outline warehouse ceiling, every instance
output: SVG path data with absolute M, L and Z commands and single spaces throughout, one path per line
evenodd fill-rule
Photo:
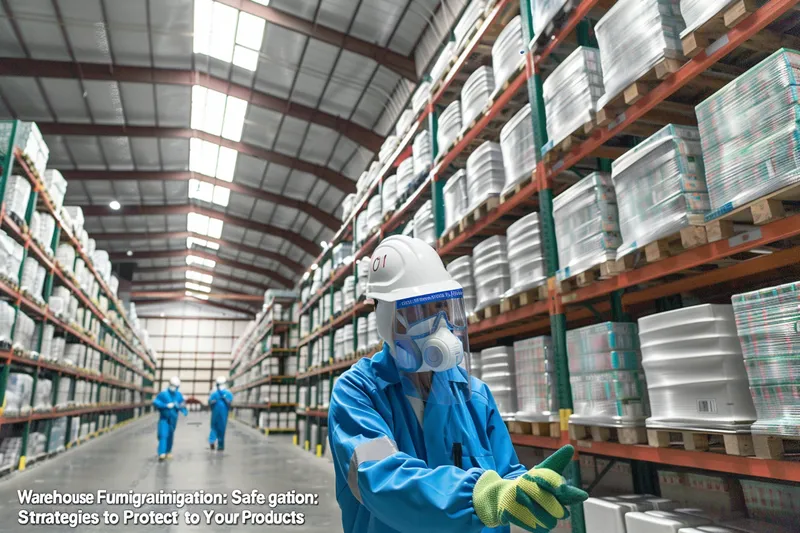
M 405 106 L 418 76 L 413 54 L 441 0 L 0 0 L 0 117 L 37 121 L 51 150 L 49 167 L 61 170 L 69 181 L 66 204 L 84 206 L 87 230 L 117 263 L 135 261 L 134 290 L 183 290 L 187 281 L 204 284 L 213 276 L 213 290 L 257 294 L 268 288 L 290 287 L 340 225 L 342 200 L 365 170 Z

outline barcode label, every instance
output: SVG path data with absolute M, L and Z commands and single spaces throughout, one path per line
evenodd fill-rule
M 716 413 L 717 411 L 716 400 L 712 399 L 710 400 L 697 400 L 697 411 L 700 413 Z

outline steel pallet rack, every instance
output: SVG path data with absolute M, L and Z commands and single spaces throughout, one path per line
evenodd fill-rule
M 681 89 L 695 83 L 710 83 L 704 76 L 723 59 L 768 28 L 774 37 L 774 25 L 787 31 L 797 24 L 798 0 L 767 0 L 727 31 L 720 38 L 666 77 L 606 126 L 599 127 L 560 158 L 546 164 L 540 150 L 548 143 L 542 94 L 543 78 L 563 47 L 570 41 L 588 45 L 591 26 L 590 17 L 613 6 L 616 0 L 587 0 L 579 1 L 543 47 L 525 54 L 524 68 L 511 79 L 470 130 L 441 156 L 436 145 L 437 111 L 466 69 L 474 68 L 474 53 L 487 44 L 509 13 L 522 13 L 526 42 L 532 42 L 532 16 L 528 0 L 496 0 L 440 86 L 373 183 L 348 216 L 328 247 L 317 259 L 312 270 L 326 260 L 335 244 L 356 236 L 355 217 L 379 189 L 390 169 L 406 156 L 410 142 L 426 122 L 432 134 L 435 164 L 428 179 L 352 254 L 355 260 L 370 254 L 380 239 L 397 231 L 422 200 L 432 198 L 437 235 L 443 235 L 442 185 L 452 168 L 476 142 L 485 139 L 485 129 L 514 104 L 517 93 L 525 88 L 531 107 L 537 158 L 535 172 L 510 196 L 460 234 L 437 249 L 444 259 L 471 252 L 476 243 L 510 224 L 521 212 L 540 211 L 548 279 L 548 298 L 469 325 L 471 347 L 483 347 L 540 334 L 551 334 L 555 348 L 561 436 L 511 435 L 515 444 L 553 450 L 571 441 L 578 453 L 631 460 L 636 491 L 658 491 L 653 466 L 658 464 L 800 483 L 800 463 L 637 445 L 571 440 L 567 429 L 572 403 L 566 352 L 566 328 L 604 320 L 624 320 L 635 307 L 654 302 L 667 308 L 677 302 L 669 300 L 684 292 L 718 288 L 767 272 L 776 273 L 800 260 L 800 246 L 790 240 L 800 236 L 800 215 L 794 214 L 759 226 L 756 230 L 727 239 L 707 243 L 655 262 L 591 283 L 566 294 L 556 291 L 558 259 L 553 218 L 553 198 L 565 188 L 559 177 L 579 165 L 607 169 L 609 162 L 629 149 L 631 139 L 622 135 L 641 135 L 640 121 Z M 329 297 L 349 272 L 357 276 L 356 262 L 339 267 L 302 308 L 301 315 L 306 313 L 324 297 Z M 359 358 L 331 363 L 299 373 L 298 381 L 333 375 L 350 367 Z M 303 340 L 307 344 L 339 326 L 361 311 L 344 309 L 340 318 L 330 318 Z M 765 256 L 758 254 L 711 269 L 697 269 L 779 241 L 786 245 Z M 585 532 L 581 507 L 572 510 L 574 532 Z M 580 471 L 575 460 L 568 475 L 574 483 L 580 483 Z M 305 410 L 306 416 L 327 419 L 327 410 Z M 779 37 L 765 40 L 777 47 L 788 38 Z M 301 285 L 309 283 L 310 270 Z M 731 67 L 721 71 L 730 75 Z
M 0 280 L 0 294 L 11 303 L 15 313 L 11 331 L 13 340 L 19 312 L 24 312 L 40 324 L 35 350 L 29 352 L 11 348 L 11 341 L 0 354 L 0 425 L 21 426 L 13 431 L 21 436 L 21 457 L 6 470 L 24 470 L 29 460 L 25 452 L 33 425 L 46 432 L 46 448 L 50 448 L 51 430 L 56 418 L 68 417 L 65 442 L 56 444 L 56 449 L 67 448 L 111 430 L 110 413 L 117 413 L 117 426 L 149 411 L 149 401 L 153 393 L 153 358 L 133 329 L 119 302 L 101 277 L 73 234 L 64 224 L 38 174 L 32 169 L 25 154 L 14 145 L 18 123 L 12 122 L 9 146 L 4 148 L 0 178 L 0 197 L 3 199 L 8 178 L 13 174 L 21 175 L 31 183 L 31 192 L 24 219 L 13 217 L 4 203 L 0 206 L 0 223 L 6 234 L 23 246 L 23 255 L 18 278 L 22 276 L 25 257 L 32 256 L 46 271 L 43 295 L 31 296 L 8 280 Z M 42 341 L 44 324 L 50 324 L 65 335 L 100 353 L 99 369 L 93 371 L 48 360 L 38 355 Z M 33 410 L 33 403 L 40 375 L 52 378 L 52 405 L 56 404 L 60 377 L 73 378 L 96 384 L 92 404 L 61 409 L 51 408 Z M 8 381 L 12 368 L 32 374 L 31 405 L 18 416 L 3 416 Z M 88 294 L 80 287 L 73 275 L 54 260 L 55 249 L 60 242 L 68 242 L 76 249 L 76 258 L 82 259 L 98 284 L 98 294 Z M 85 309 L 82 323 L 69 323 L 51 312 L 48 303 L 55 281 L 66 287 Z M 36 210 L 52 215 L 57 223 L 51 243 L 38 243 L 29 234 L 27 229 Z M 130 391 L 140 394 L 141 402 L 101 402 L 102 388 L 113 391 Z M 75 441 L 70 441 L 72 417 L 80 417 L 96 427 L 96 431 L 82 435 Z M 142 385 L 116 378 L 123 372 L 139 375 Z M 75 398 L 74 384 L 68 395 L 70 404 Z M 142 364 L 134 364 L 135 358 L 140 359 Z

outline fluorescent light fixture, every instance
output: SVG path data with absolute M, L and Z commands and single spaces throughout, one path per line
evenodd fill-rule
M 192 255 L 188 255 L 186 259 L 187 265 L 192 266 L 197 265 L 212 269 L 215 268 L 216 262 L 213 260 L 207 259 Z
M 223 227 L 223 221 L 220 219 L 213 218 L 197 213 L 192 212 L 187 215 L 187 231 L 210 237 L 216 239 L 220 239 Z
M 121 208 L 121 204 L 116 200 L 112 200 L 109 204 L 109 207 L 113 210 L 118 210 Z
M 188 280 L 185 284 L 186 289 L 207 293 L 212 292 L 210 287 L 189 281 Z
M 258 63 L 258 53 L 262 45 L 265 26 L 265 20 L 223 4 L 209 0 L 196 0 L 194 4 L 194 32 L 193 47 L 194 53 L 204 54 L 229 63 L 232 62 L 238 66 L 252 71 L 256 70 Z M 261 5 L 269 5 L 269 0 L 260 0 Z
M 312 264 L 310 268 L 312 271 L 317 270 L 318 266 L 315 262 L 314 264 Z
M 196 293 L 188 290 L 184 292 L 186 296 L 188 296 L 201 300 L 207 300 L 209 299 L 208 295 L 204 294 Z
M 209 274 L 202 273 L 197 271 L 190 270 L 186 272 L 186 279 L 192 280 L 210 285 L 213 283 L 213 276 Z
M 129 250 L 126 253 L 127 256 L 129 257 L 133 255 L 133 251 Z

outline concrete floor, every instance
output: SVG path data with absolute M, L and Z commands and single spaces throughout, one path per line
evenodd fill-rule
M 180 526 L 160 526 L 120 525 L 114 526 L 23 526 L 18 524 L 19 503 L 17 490 L 30 489 L 40 492 L 95 492 L 99 489 L 114 491 L 156 492 L 160 490 L 198 491 L 229 494 L 236 489 L 247 491 L 257 489 L 266 494 L 291 491 L 319 494 L 318 505 L 278 506 L 275 512 L 303 512 L 306 523 L 302 526 L 272 526 L 272 530 L 317 533 L 336 533 L 342 531 L 340 513 L 335 497 L 333 467 L 327 459 L 316 458 L 292 444 L 286 436 L 267 437 L 235 421 L 229 421 L 224 454 L 208 450 L 209 414 L 193 413 L 187 418 L 181 417 L 176 433 L 172 459 L 159 464 L 156 457 L 156 416 L 150 416 L 39 464 L 0 480 L 0 530 L 36 533 L 60 533 L 120 529 L 132 533 L 163 531 L 171 533 L 209 533 L 263 531 L 266 525 L 205 525 L 205 519 L 197 526 L 185 525 L 184 511 L 200 513 L 204 509 L 227 513 L 240 513 L 245 510 L 264 513 L 271 511 L 269 506 L 233 506 L 230 501 L 224 506 L 196 506 L 176 509 L 172 506 L 144 506 L 138 512 L 179 510 Z M 25 506 L 34 511 L 101 512 L 105 510 L 120 513 L 129 506 L 86 505 L 69 507 Z

